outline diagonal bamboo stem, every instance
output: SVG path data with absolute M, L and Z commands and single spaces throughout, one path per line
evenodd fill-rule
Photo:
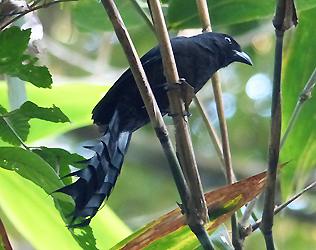
M 216 103 L 217 111 L 221 133 L 222 141 L 222 153 L 218 154 L 223 162 L 225 169 L 226 176 L 226 180 L 227 184 L 232 184 L 236 179 L 232 167 L 230 150 L 228 136 L 227 128 L 222 97 L 222 93 L 218 72 L 216 72 L 211 79 L 213 88 L 214 96 Z M 207 4 L 206 0 L 196 0 L 198 8 L 200 18 L 203 30 L 203 32 L 212 32 L 211 25 Z M 240 242 L 240 238 L 239 233 L 237 219 L 234 213 L 231 218 L 232 232 L 232 239 L 235 249 L 242 249 Z M 220 148 L 220 146 L 216 140 L 212 139 L 216 149 Z M 206 115 L 202 112 L 200 112 L 203 118 Z M 201 106 L 198 101 L 197 102 L 199 106 Z M 200 111 L 204 111 L 201 108 Z M 209 122 L 205 123 L 209 125 Z
M 207 218 L 207 209 L 203 191 L 193 151 L 192 141 L 191 141 L 187 118 L 184 114 L 185 114 L 184 104 L 180 97 L 179 84 L 179 78 L 169 38 L 160 3 L 158 0 L 149 0 L 151 11 L 155 26 L 161 53 L 165 76 L 170 87 L 168 94 L 170 106 L 170 110 L 172 114 L 180 114 L 178 115 L 173 115 L 173 119 L 176 133 L 176 142 L 178 157 L 191 194 L 190 199 L 184 202 L 183 206 L 187 207 L 188 213 L 186 214 L 188 224 L 200 241 L 204 249 L 213 249 L 207 233 L 204 228 Z
M 177 186 L 181 200 L 187 200 L 189 195 L 189 191 L 180 167 L 174 150 L 170 138 L 169 138 L 167 129 L 154 96 L 151 89 L 137 53 L 122 19 L 113 0 L 102 0 L 102 3 L 111 21 L 117 36 L 122 46 L 125 53 L 134 77 L 142 97 L 152 124 L 160 141 L 169 164 Z M 185 208 L 183 212 L 186 212 Z

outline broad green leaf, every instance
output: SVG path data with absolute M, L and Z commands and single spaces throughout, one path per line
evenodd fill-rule
M 52 77 L 47 67 L 45 66 L 36 66 L 30 63 L 28 64 L 23 64 L 19 66 L 16 70 L 17 72 L 14 73 L 8 72 L 11 76 L 17 77 L 24 81 L 30 82 L 31 83 L 37 87 L 42 88 L 51 88 L 52 82 Z
M 2 118 L 1 116 L 0 118 L 0 136 L 2 140 L 11 144 L 17 146 L 21 145 L 21 141 L 18 139 L 17 135 L 22 139 L 24 141 L 26 141 L 29 131 L 30 126 L 28 122 L 29 120 L 30 119 L 20 114 L 19 112 L 15 111 L 8 113 L 2 106 L 1 111 Z M 18 134 L 16 135 L 13 131 L 13 130 Z M 7 115 L 4 118 L 3 115 Z
M 182 215 L 180 208 L 178 208 L 150 223 L 138 231 L 134 233 L 116 245 L 110 250 L 123 249 L 133 249 L 133 248 L 150 250 L 159 249 L 185 249 L 189 250 L 194 249 L 200 245 L 194 234 L 186 224 L 186 220 L 184 215 Z M 210 221 L 209 225 L 207 225 L 207 231 L 211 233 L 221 224 L 227 220 L 232 214 L 253 199 L 263 191 L 265 183 L 265 179 L 266 173 L 264 172 L 233 184 L 205 194 L 205 197 L 209 213 Z
M 145 20 L 148 20 L 143 9 L 139 8 L 136 4 L 137 1 L 131 1 L 119 0 L 115 2 L 125 24 L 136 48 L 140 56 L 144 54 L 153 47 L 157 45 L 157 40 L 152 28 L 152 24 Z M 112 23 L 110 21 L 102 3 L 96 0 L 87 0 L 85 1 L 79 1 L 75 4 L 71 14 L 73 22 L 82 30 L 87 32 L 100 31 L 113 31 Z M 117 42 L 113 42 L 111 45 L 109 64 L 112 66 L 121 68 L 124 67 L 129 67 L 121 45 Z
M 315 48 L 316 40 L 316 35 L 313 31 L 316 20 L 316 8 L 299 13 L 299 23 L 290 38 L 290 43 L 284 55 L 282 77 L 282 115 L 283 125 L 282 130 L 284 132 L 297 102 L 298 102 L 300 94 L 315 68 L 316 64 L 316 52 Z M 315 110 L 316 102 L 314 90 L 312 93 L 312 98 L 306 101 L 299 116 L 282 149 L 280 157 L 282 161 L 287 161 L 291 160 L 288 167 L 282 172 L 282 190 L 285 198 L 294 191 L 293 188 L 300 190 L 306 185 L 305 181 L 311 175 L 316 162 L 316 133 L 315 129 L 316 119 L 316 114 Z M 285 37 L 286 38 L 291 34 L 286 34 Z M 295 179 L 296 183 L 292 183 Z
M 11 59 L 13 60 L 5 60 L 3 64 L 1 65 L 0 66 L 0 73 L 2 74 L 6 74 L 14 76 L 17 74 L 23 65 L 23 63 L 27 64 L 32 65 L 38 60 L 37 58 L 33 58 L 29 55 L 22 54 L 21 56 L 14 58 Z
M 37 118 L 43 120 L 59 123 L 57 122 L 70 122 L 69 118 L 58 108 L 54 104 L 52 108 L 48 108 L 38 107 L 35 103 L 28 101 L 21 105 L 20 110 L 19 112 L 23 115 L 30 118 Z
M 69 196 L 62 194 L 53 192 L 64 186 L 62 182 L 58 177 L 52 167 L 40 157 L 36 154 L 21 148 L 7 147 L 0 147 L 0 167 L 17 172 L 21 176 L 31 181 L 35 184 L 44 189 L 44 190 L 48 195 L 52 195 L 54 199 L 55 205 L 61 213 L 63 220 L 68 224 L 70 219 L 69 215 L 74 209 L 74 205 L 72 200 Z M 70 231 L 80 246 L 81 245 L 84 249 L 87 245 L 92 249 L 97 249 L 95 246 L 96 243 L 92 231 L 91 227 L 86 227 L 82 229 L 71 229 Z
M 52 83 L 52 79 L 47 67 L 43 66 L 36 66 L 34 65 L 38 59 L 29 55 L 24 54 L 27 48 L 31 33 L 31 29 L 23 30 L 16 26 L 12 26 L 12 27 L 4 30 L 0 35 L 0 74 L 7 74 L 13 77 L 18 77 L 22 80 L 27 81 L 33 84 L 38 87 L 47 88 L 51 88 Z
M 17 230 L 28 239 L 37 250 L 63 249 L 93 249 L 93 245 L 84 244 L 80 248 L 67 229 L 58 212 L 55 208 L 52 200 L 38 187 L 11 171 L 0 169 L 0 207 Z M 91 222 L 92 229 L 97 239 L 97 245 L 99 249 L 108 249 L 120 240 L 129 235 L 130 231 L 108 207 L 104 207 Z M 88 236 L 86 232 L 76 228 L 75 233 Z
M 24 53 L 27 48 L 31 33 L 31 29 L 24 30 L 20 30 L 20 28 L 16 26 L 13 26 L 7 29 L 6 29 L 0 33 L 0 66 L 4 65 L 16 60 L 16 59 L 21 57 Z
M 42 190 L 27 180 L 21 177 L 14 172 L 5 170 L 0 168 L 0 205 L 2 210 L 6 215 L 6 216 L 20 233 L 38 250 L 73 249 L 81 249 L 70 233 L 67 229 L 58 212 L 55 208 L 53 200 Z
M 24 141 L 26 141 L 29 133 L 30 126 L 28 122 L 32 118 L 36 118 L 49 121 L 56 122 L 69 122 L 68 117 L 57 107 L 54 104 L 52 108 L 47 108 L 39 107 L 35 104 L 27 100 L 20 108 L 6 114 L 6 110 L 2 107 L 1 111 L 2 110 L 5 116 L 0 117 L 0 136 L 4 142 L 8 142 L 13 145 L 20 146 L 22 142 L 18 139 L 17 135 Z
M 80 28 L 85 31 L 113 31 L 113 27 L 103 6 L 101 2 L 96 0 L 87 0 L 85 1 L 80 1 L 74 5 L 72 12 L 72 19 L 75 24 Z M 144 20 L 137 11 L 131 1 L 120 0 L 115 2 L 125 24 L 129 28 L 144 23 Z
M 47 194 L 50 194 L 59 188 L 63 187 L 63 184 L 56 174 L 54 170 L 40 157 L 36 154 L 21 148 L 11 147 L 0 147 L 0 167 L 4 168 L 4 169 L 16 171 L 18 174 L 34 183 L 44 189 Z
M 273 15 L 275 10 L 276 2 L 275 0 L 214 0 L 212 1 L 208 0 L 208 5 L 211 21 L 213 27 L 218 26 L 228 25 L 241 23 L 265 18 Z M 197 10 L 196 2 L 189 0 L 170 0 L 166 19 L 167 21 L 168 28 L 176 30 L 190 28 L 200 28 L 201 26 Z M 296 6 L 298 11 L 316 7 L 316 2 L 312 0 L 304 0 L 296 2 Z

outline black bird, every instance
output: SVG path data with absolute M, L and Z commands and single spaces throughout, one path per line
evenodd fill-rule
M 97 153 L 87 161 L 87 167 L 81 170 L 72 173 L 67 176 L 76 176 L 80 178 L 75 182 L 58 190 L 58 191 L 69 195 L 75 200 L 75 210 L 72 214 L 73 218 L 69 227 L 82 227 L 87 226 L 95 215 L 105 199 L 108 198 L 114 186 L 121 169 L 133 132 L 150 122 L 149 117 L 130 69 L 128 69 L 119 78 L 93 110 L 92 118 L 105 134 L 96 146 L 88 147 Z M 252 65 L 252 61 L 246 53 L 242 52 L 239 44 L 231 37 L 225 34 L 217 33 L 206 33 L 191 37 L 177 37 L 170 40 L 173 50 L 180 79 L 184 78 L 194 89 L 195 94 L 202 88 L 215 72 L 235 61 Z M 166 79 L 163 73 L 162 60 L 159 47 L 155 47 L 144 55 L 141 59 L 142 64 L 162 114 L 165 115 L 169 113 L 169 104 L 167 94 Z

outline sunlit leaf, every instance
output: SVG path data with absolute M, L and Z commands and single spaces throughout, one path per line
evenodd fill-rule
M 8 142 L 13 145 L 19 146 L 22 142 L 18 139 L 18 135 L 22 140 L 22 141 L 26 141 L 29 133 L 30 126 L 28 122 L 32 118 L 36 118 L 48 121 L 55 122 L 69 122 L 68 117 L 57 107 L 54 104 L 52 108 L 47 108 L 39 107 L 35 104 L 27 100 L 19 109 L 17 109 L 11 112 L 7 113 L 6 109 L 1 106 L 0 109 L 2 116 L 0 119 L 0 136 L 4 142 Z
M 32 118 L 37 118 L 43 120 L 54 122 L 70 122 L 68 118 L 59 108 L 54 105 L 53 106 L 52 108 L 48 108 L 38 107 L 35 103 L 28 101 L 24 103 L 23 103 L 20 108 L 20 113 L 27 117 Z
M 146 250 L 153 249 L 157 249 L 157 246 L 162 247 L 165 249 L 179 249 L 179 245 L 181 245 L 181 249 L 193 249 L 199 245 L 199 242 L 186 224 L 186 220 L 184 214 L 183 216 L 179 207 L 171 212 L 150 223 L 121 242 L 111 249 L 119 249 L 142 249 L 146 247 Z M 264 188 L 266 173 L 264 172 L 233 184 L 205 194 L 208 209 L 210 218 L 210 223 L 206 229 L 211 232 L 228 218 L 235 212 L 262 192 Z
M 20 233 L 37 249 L 55 250 L 61 246 L 66 249 L 81 249 L 65 226 L 58 212 L 55 208 L 52 199 L 42 190 L 29 181 L 23 178 L 11 171 L 0 169 L 0 203 L 1 209 L 6 216 Z
M 31 83 L 37 87 L 42 88 L 51 88 L 52 82 L 52 77 L 47 67 L 45 66 L 36 66 L 31 63 L 27 63 L 29 64 L 23 64 L 18 67 L 17 67 L 15 72 L 7 72 L 7 74 L 11 75 L 11 76 L 20 78 L 21 80 L 26 81 Z
M 56 190 L 64 186 L 62 182 L 58 177 L 52 167 L 45 161 L 35 153 L 20 148 L 8 147 L 0 147 L 0 167 L 17 172 L 21 176 L 31 181 L 43 189 L 49 195 L 53 194 L 55 205 L 60 212 L 65 223 L 68 224 L 71 218 L 69 216 L 74 209 L 74 204 L 72 200 L 69 196 L 58 193 L 52 193 Z M 97 249 L 95 239 L 92 233 L 92 230 L 89 226 L 81 229 L 70 230 L 73 236 L 76 240 L 83 248 L 89 245 L 90 249 Z

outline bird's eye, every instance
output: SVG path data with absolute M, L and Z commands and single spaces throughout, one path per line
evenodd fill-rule
M 229 37 L 225 37 L 225 40 L 230 44 L 232 44 L 232 42 L 230 38 Z

